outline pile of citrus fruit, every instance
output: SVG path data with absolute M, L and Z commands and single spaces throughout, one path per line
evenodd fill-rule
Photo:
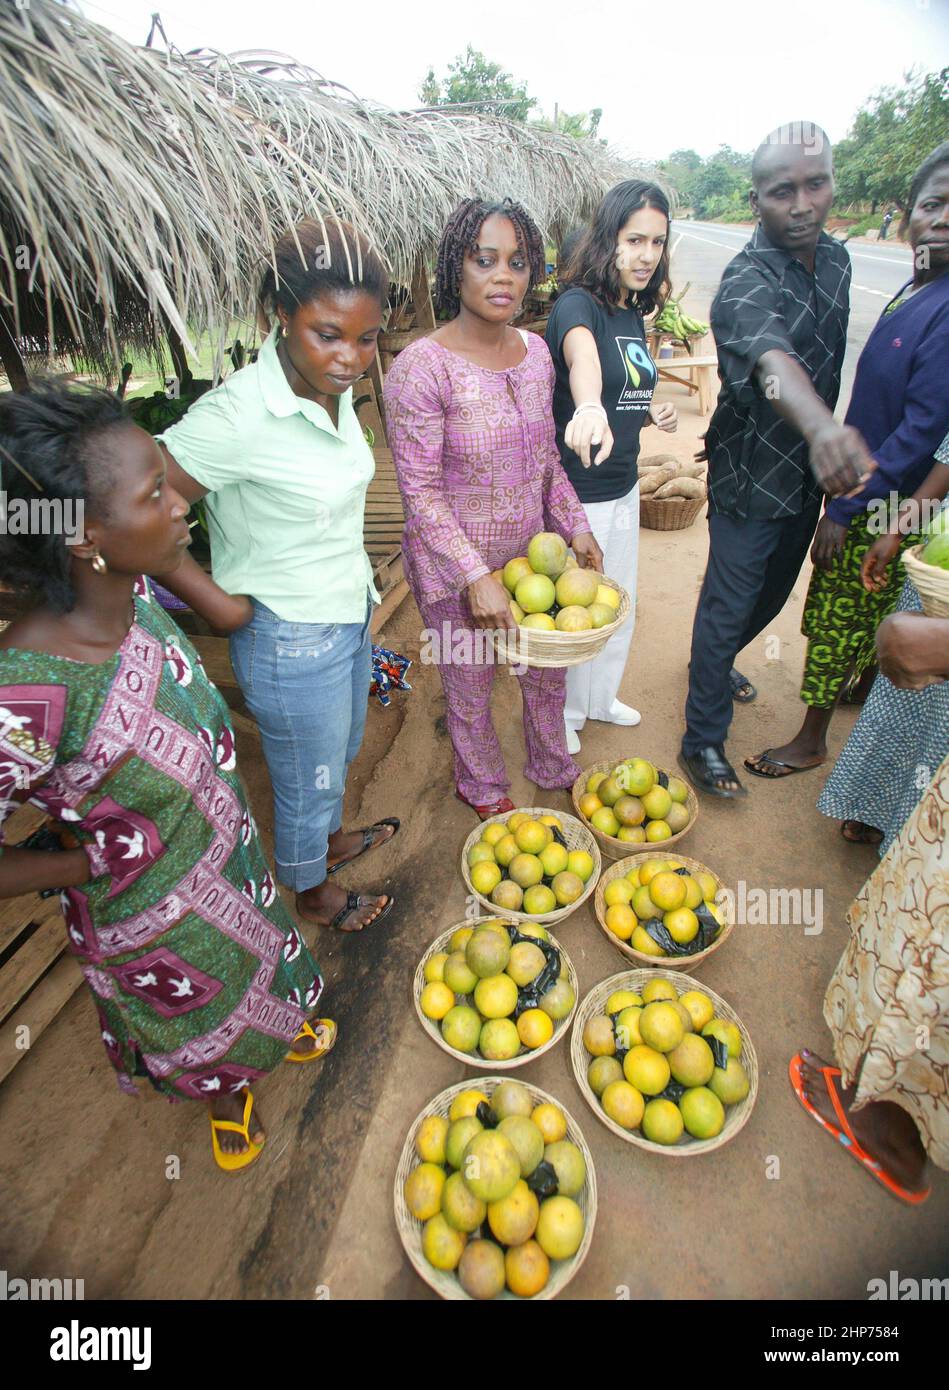
M 675 859 L 648 858 L 623 875 L 611 879 L 603 890 L 605 924 L 612 934 L 643 955 L 662 957 L 692 955 L 709 948 L 718 937 L 727 920 L 723 909 L 715 900 L 720 886 L 716 877 L 706 870 L 691 871 Z
M 516 811 L 505 820 L 486 823 L 481 838 L 468 852 L 469 877 L 476 892 L 500 909 L 541 917 L 549 915 L 577 902 L 595 868 L 593 857 L 586 850 L 569 850 L 563 835 L 563 824 L 555 815 L 544 815 L 535 819 L 524 811 Z
M 688 828 L 691 817 L 687 804 L 688 786 L 682 779 L 669 776 L 644 758 L 631 758 L 616 765 L 611 772 L 592 772 L 586 780 L 585 790 L 578 800 L 579 810 L 586 821 L 602 833 L 625 843 L 658 843 Z
M 552 1262 L 573 1258 L 583 1241 L 586 1219 L 576 1199 L 587 1183 L 586 1161 L 580 1149 L 567 1138 L 567 1121 L 562 1109 L 550 1102 L 535 1104 L 527 1087 L 515 1081 L 502 1081 L 489 1097 L 483 1090 L 466 1090 L 455 1097 L 447 1117 L 434 1113 L 423 1118 L 414 1139 L 419 1163 L 406 1178 L 402 1192 L 409 1211 L 423 1226 L 421 1242 L 424 1257 L 437 1271 L 454 1272 L 469 1297 L 490 1300 L 506 1290 L 521 1297 L 532 1297 L 546 1288 Z
M 542 927 L 529 924 L 522 929 L 498 919 L 486 919 L 459 929 L 450 937 L 449 950 L 432 954 L 424 964 L 425 983 L 419 1001 L 421 1012 L 438 1025 L 449 1048 L 493 1061 L 509 1061 L 524 1051 L 534 1051 L 551 1040 L 557 1024 L 569 1017 L 575 1005 L 575 993 L 563 966 L 561 954 Z
M 534 536 L 528 544 L 526 556 L 515 557 L 493 575 L 511 594 L 510 608 L 516 622 L 524 628 L 549 631 L 578 632 L 601 628 L 616 619 L 621 600 L 617 590 L 602 581 L 596 571 L 579 568 L 575 557 L 560 536 L 551 532 L 542 532 Z
M 700 989 L 679 993 L 672 981 L 653 977 L 639 992 L 620 988 L 607 999 L 605 1012 L 589 1017 L 583 1030 L 583 1044 L 590 1059 L 586 1077 L 604 1112 L 625 1131 L 639 1130 L 644 1138 L 659 1145 L 675 1145 L 687 1135 L 696 1140 L 710 1140 L 720 1133 L 725 1123 L 726 1108 L 747 1098 L 751 1084 L 740 1059 L 743 1039 L 737 1024 L 716 1015 L 713 1001 Z

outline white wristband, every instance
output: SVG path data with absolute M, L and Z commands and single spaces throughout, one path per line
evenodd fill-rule
M 578 405 L 575 410 L 573 417 L 574 419 L 583 412 L 594 410 L 598 412 L 607 423 L 608 421 L 607 413 L 602 404 L 596 402 L 589 402 Z

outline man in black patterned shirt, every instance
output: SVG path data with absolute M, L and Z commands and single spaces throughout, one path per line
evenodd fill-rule
M 759 221 L 751 239 L 725 270 L 710 316 L 718 351 L 721 391 L 705 439 L 709 470 L 709 560 L 694 622 L 684 740 L 680 761 L 697 787 L 718 796 L 735 797 L 745 792 L 724 753 L 734 698 L 754 699 L 754 690 L 733 665 L 738 652 L 764 630 L 783 608 L 811 544 L 824 496 L 858 491 L 875 464 L 858 432 L 833 420 L 847 335 L 851 266 L 848 251 L 822 232 L 834 192 L 830 142 L 813 123 L 797 122 L 773 132 L 755 152 L 750 203 Z

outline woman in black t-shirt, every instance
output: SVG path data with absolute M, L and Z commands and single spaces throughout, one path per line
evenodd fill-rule
M 604 571 L 628 588 L 633 601 L 628 619 L 593 661 L 568 669 L 565 715 L 569 751 L 579 752 L 579 733 L 588 718 L 624 725 L 639 724 L 640 714 L 617 699 L 633 631 L 639 522 L 638 459 L 641 427 L 651 422 L 664 430 L 676 430 L 676 409 L 670 404 L 654 405 L 652 399 L 658 373 L 646 345 L 643 316 L 660 308 L 668 292 L 669 203 L 658 185 L 626 180 L 606 194 L 569 262 L 545 334 L 556 372 L 553 406 L 562 464 L 586 511 L 593 533 L 604 554 Z

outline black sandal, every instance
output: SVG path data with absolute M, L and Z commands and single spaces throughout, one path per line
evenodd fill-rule
M 400 819 L 396 817 L 387 817 L 369 827 L 362 828 L 363 844 L 359 850 L 335 864 L 327 867 L 327 874 L 331 875 L 353 862 L 371 849 L 375 847 L 375 832 L 389 826 L 393 827 L 393 834 L 379 843 L 387 843 L 394 839 L 400 827 Z
M 788 776 L 798 773 L 811 770 L 824 765 L 826 758 L 819 762 L 801 766 L 791 764 L 777 759 L 772 756 L 772 750 L 766 749 L 760 754 L 743 760 L 745 768 L 753 774 L 768 780 L 780 780 Z M 776 770 L 768 771 L 766 766 Z
M 729 679 L 734 700 L 742 704 L 754 702 L 758 692 L 754 686 L 743 674 L 733 667 L 730 672 Z
M 359 927 L 343 928 L 342 923 L 352 914 L 375 904 L 375 897 L 368 895 L 358 895 L 351 891 L 347 891 L 345 904 L 329 922 L 320 921 L 313 914 L 302 911 L 297 905 L 296 912 L 303 920 L 321 927 L 327 927 L 348 932 L 359 932 L 368 927 L 374 927 L 391 911 L 396 899 L 390 895 L 385 895 L 387 900 L 384 906 L 372 920 Z
M 688 773 L 690 779 L 702 790 L 712 795 L 727 799 L 734 799 L 747 795 L 747 790 L 740 782 L 734 769 L 725 757 L 723 747 L 708 746 L 692 756 L 680 752 L 678 756 L 679 765 Z M 725 780 L 734 781 L 738 786 L 732 789 L 723 787 L 717 784 Z

